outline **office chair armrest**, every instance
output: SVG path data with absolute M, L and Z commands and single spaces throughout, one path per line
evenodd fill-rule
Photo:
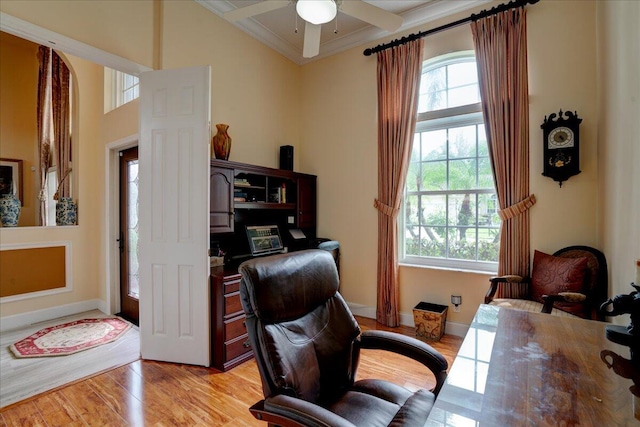
M 493 299 L 500 283 L 516 283 L 527 282 L 527 280 L 521 276 L 515 275 L 506 275 L 502 276 L 498 276 L 490 278 L 490 286 L 484 299 L 484 304 L 489 304 Z
M 573 292 L 562 292 L 558 294 L 548 295 L 543 295 L 542 298 L 544 302 L 542 312 L 547 314 L 551 313 L 553 306 L 554 302 L 560 302 L 580 304 L 585 302 L 587 298 L 585 294 Z
M 322 407 L 301 399 L 295 397 L 284 395 L 275 395 L 253 405 L 250 409 L 251 413 L 259 420 L 266 421 L 273 425 L 284 427 L 310 426 L 315 427 L 356 427 L 354 424 L 334 413 Z
M 363 349 L 374 349 L 390 351 L 410 358 L 421 363 L 433 372 L 436 380 L 436 385 L 432 391 L 437 396 L 447 376 L 448 362 L 438 351 L 429 345 L 417 339 L 396 333 L 386 331 L 372 330 L 362 331 L 360 338 L 360 347 Z

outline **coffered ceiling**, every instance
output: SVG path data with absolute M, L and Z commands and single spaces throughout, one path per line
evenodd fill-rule
M 305 22 L 298 17 L 295 8 L 295 0 L 290 0 L 290 5 L 232 23 L 240 29 L 296 63 L 301 64 L 329 56 L 348 49 L 378 40 L 389 41 L 394 40 L 394 36 L 405 32 L 410 29 L 450 15 L 476 7 L 491 0 L 365 0 L 370 4 L 403 17 L 403 24 L 396 32 L 391 33 L 350 16 L 340 11 L 340 4 L 351 0 L 338 0 L 338 14 L 336 20 L 322 25 L 320 51 L 319 55 L 312 58 L 302 58 Z M 222 18 L 224 13 L 258 3 L 256 0 L 194 0 Z

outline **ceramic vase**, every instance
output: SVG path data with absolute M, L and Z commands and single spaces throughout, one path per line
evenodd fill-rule
M 73 199 L 69 197 L 63 197 L 56 203 L 56 224 L 60 226 L 69 225 L 76 225 L 77 221 L 77 206 Z
M 231 148 L 232 138 L 228 135 L 228 131 L 229 125 L 223 124 L 216 124 L 217 132 L 212 139 L 212 148 L 214 152 L 215 158 L 219 159 L 228 160 Z
M 18 225 L 21 209 L 21 203 L 19 199 L 13 194 L 3 194 L 0 198 L 0 220 L 4 227 L 14 227 Z

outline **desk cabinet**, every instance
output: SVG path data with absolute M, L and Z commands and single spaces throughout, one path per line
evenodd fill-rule
M 299 176 L 297 180 L 297 226 L 300 228 L 316 228 L 316 176 Z
M 259 211 L 258 216 L 270 215 L 271 219 L 281 217 L 286 228 L 297 228 L 306 229 L 310 238 L 315 238 L 316 218 L 316 176 L 289 171 L 221 160 L 212 159 L 210 165 L 210 234 L 234 233 L 234 213 L 240 212 Z M 295 221 L 288 221 L 289 216 Z
M 244 321 L 245 317 L 240 301 L 239 288 L 241 277 L 236 270 L 241 259 L 248 259 L 250 255 L 245 226 L 254 225 L 274 224 L 278 226 L 285 245 L 292 250 L 303 248 L 316 238 L 317 178 L 312 175 L 216 159 L 210 159 L 210 240 L 213 248 L 218 247 L 225 252 L 226 265 L 211 268 L 211 342 L 212 366 L 224 372 L 253 357 Z M 308 239 L 297 241 L 288 233 L 289 229 L 300 229 Z
M 212 267 L 211 272 L 211 305 L 212 309 L 211 326 L 212 334 L 211 339 L 213 366 L 222 371 L 228 370 L 253 357 L 253 353 L 250 345 L 245 323 L 245 316 L 241 303 L 239 290 L 241 277 L 239 273 L 232 271 L 224 271 L 223 267 Z
M 234 192 L 233 183 L 233 169 L 216 166 L 211 166 L 210 171 L 210 233 L 230 233 L 234 231 L 233 193 Z

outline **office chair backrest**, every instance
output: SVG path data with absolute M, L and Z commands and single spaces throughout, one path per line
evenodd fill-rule
M 282 393 L 316 403 L 326 401 L 353 384 L 359 351 L 354 343 L 360 333 L 359 326 L 337 290 L 339 284 L 337 270 L 332 256 L 326 251 L 313 249 L 303 251 L 254 259 L 241 264 L 239 269 L 242 275 L 240 291 L 243 307 L 247 316 L 246 325 L 261 376 L 265 398 Z
M 338 241 L 332 240 L 326 240 L 328 241 L 323 241 L 318 244 L 317 248 L 323 250 L 330 252 L 335 262 L 338 273 L 340 276 L 340 245 Z

